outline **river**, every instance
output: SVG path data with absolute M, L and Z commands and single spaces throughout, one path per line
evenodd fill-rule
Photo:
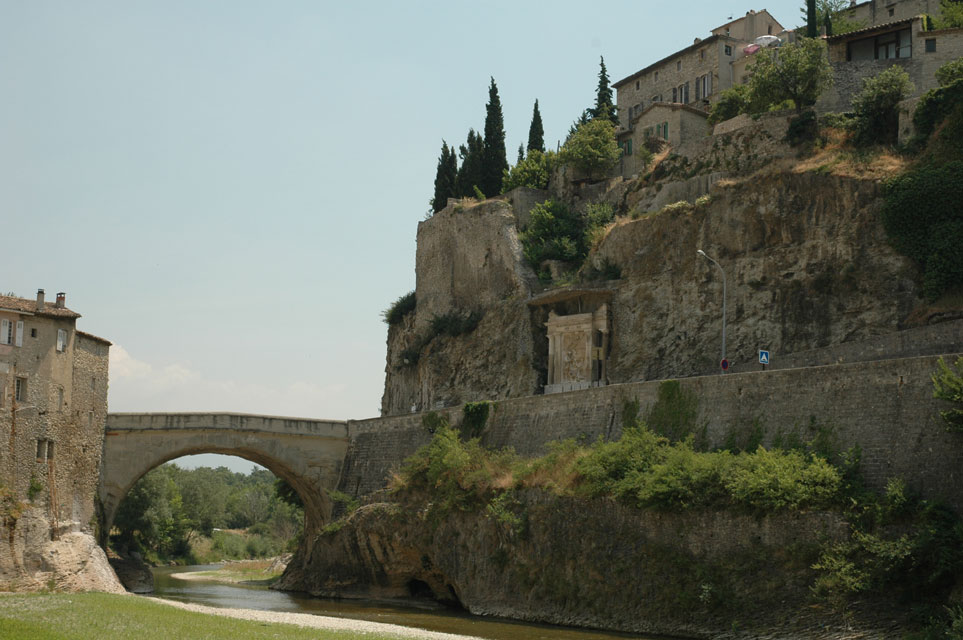
M 660 640 L 655 636 L 645 636 L 522 623 L 501 619 L 481 617 L 458 611 L 397 606 L 380 603 L 320 599 L 301 594 L 273 591 L 264 586 L 229 584 L 212 581 L 178 579 L 171 574 L 216 569 L 220 565 L 200 565 L 185 567 L 159 567 L 153 569 L 155 584 L 154 596 L 178 601 L 225 608 L 239 608 L 311 614 L 364 620 L 420 628 L 432 631 L 469 635 L 494 640 L 612 640 L 630 638 L 638 640 Z

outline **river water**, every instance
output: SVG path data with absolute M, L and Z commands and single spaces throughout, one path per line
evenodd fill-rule
M 632 638 L 639 640 L 660 640 L 655 636 L 645 636 L 575 629 L 548 625 L 539 625 L 475 616 L 466 613 L 441 609 L 425 609 L 366 602 L 321 599 L 299 594 L 275 591 L 263 586 L 231 584 L 200 580 L 186 580 L 175 578 L 172 574 L 215 569 L 220 565 L 199 565 L 187 567 L 159 567 L 153 569 L 155 584 L 154 596 L 179 601 L 225 608 L 239 608 L 311 614 L 364 620 L 473 636 L 495 640 L 610 640 Z

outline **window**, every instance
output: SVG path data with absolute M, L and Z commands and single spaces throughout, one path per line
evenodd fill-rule
M 929 38 L 925 40 L 925 52 L 929 53 L 936 52 L 936 38 Z
M 668 122 L 663 122 L 662 128 L 663 130 L 663 138 L 668 141 L 669 133 L 669 127 Z
M 700 60 L 704 60 L 705 56 L 705 50 L 703 49 L 699 51 Z
M 677 71 L 681 71 L 682 63 L 681 65 L 681 60 L 678 60 L 676 64 Z
M 54 441 L 43 439 L 38 439 L 37 442 L 37 455 L 36 453 L 37 462 L 42 462 L 45 460 L 53 460 L 54 456 Z
M 888 11 L 888 15 L 889 17 L 893 17 L 895 12 L 894 8 L 889 8 Z
M 640 86 L 640 81 L 638 80 L 636 80 L 635 86 L 636 90 L 639 90 Z
M 632 156 L 632 140 L 628 138 L 623 144 L 623 154 L 626 156 Z
M 24 325 L 23 321 L 15 321 L 3 318 L 0 322 L 0 344 L 13 345 L 21 347 L 23 342 Z
M 64 391 L 62 387 L 58 387 L 57 392 L 58 390 L 58 411 L 62 412 L 64 405 Z
M 724 50 L 725 55 L 727 56 L 731 56 L 732 54 L 732 49 L 731 45 L 725 45 Z
M 656 71 L 654 73 L 654 81 L 658 81 L 659 77 L 659 73 L 660 72 Z
M 696 78 L 696 85 L 695 89 L 696 93 L 695 97 L 697 101 L 701 99 L 707 99 L 712 92 L 711 83 L 711 74 L 706 74 Z
M 674 100 L 674 102 L 679 102 L 683 104 L 688 104 L 689 100 L 689 83 L 687 82 L 678 87 L 678 100 Z M 673 89 L 674 94 L 675 96 L 676 89 Z
M 35 328 L 31 328 L 31 337 L 33 338 L 37 338 L 37 329 Z
M 772 35 L 772 26 L 770 23 L 767 27 L 767 35 Z
M 58 329 L 57 336 L 57 346 L 56 348 L 59 353 L 65 351 L 67 343 L 67 332 L 62 329 Z
M 23 377 L 17 377 L 15 381 L 15 402 L 22 402 L 26 400 L 27 394 L 27 378 Z
M 672 87 L 672 102 L 674 103 L 678 102 L 678 96 L 677 91 L 678 91 L 676 87 Z

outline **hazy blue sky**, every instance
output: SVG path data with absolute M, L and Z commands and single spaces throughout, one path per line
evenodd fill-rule
M 384 378 L 386 329 L 379 312 L 413 287 L 416 224 L 426 215 L 441 140 L 462 144 L 470 127 L 483 130 L 489 76 L 495 76 L 504 111 L 510 161 L 527 135 L 533 103 L 537 97 L 551 147 L 594 98 L 600 54 L 613 82 L 709 33 L 710 29 L 761 5 L 699 0 L 682 3 L 610 1 L 606 2 L 409 2 L 0 0 L 0 239 L 4 248 L 0 289 L 33 298 L 38 287 L 67 293 L 67 305 L 83 315 L 78 328 L 112 340 L 110 411 L 218 410 L 343 419 L 377 416 Z M 786 27 L 798 24 L 800 0 L 778 0 L 765 5 Z

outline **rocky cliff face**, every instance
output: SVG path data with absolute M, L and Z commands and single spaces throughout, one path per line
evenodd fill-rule
M 622 272 L 618 281 L 581 283 L 546 291 L 523 260 L 515 218 L 508 202 L 490 201 L 474 206 L 453 205 L 418 226 L 417 313 L 389 331 L 384 415 L 456 405 L 468 401 L 538 394 L 545 382 L 548 345 L 544 323 L 550 311 L 566 315 L 607 300 L 611 316 L 611 335 L 606 374 L 608 384 L 716 372 L 721 355 L 722 280 L 718 269 L 695 252 L 701 248 L 726 268 L 727 356 L 736 372 L 756 369 L 757 349 L 769 349 L 773 357 L 858 340 L 899 330 L 918 300 L 915 266 L 890 248 L 877 215 L 881 202 L 878 181 L 788 170 L 755 173 L 751 178 L 724 179 L 710 167 L 708 173 L 655 183 L 603 183 L 592 198 L 615 203 L 621 216 L 589 258 L 592 266 L 616 265 Z M 469 309 L 485 314 L 474 333 L 429 341 L 415 364 L 404 365 L 401 351 L 419 345 L 434 316 Z M 671 204 L 656 211 L 644 211 L 668 192 L 689 197 L 690 203 Z M 709 198 L 696 199 L 708 189 Z
M 307 591 L 319 596 L 357 598 L 429 598 L 463 606 L 473 613 L 527 620 L 646 633 L 668 633 L 696 637 L 717 637 L 733 628 L 734 621 L 750 621 L 762 628 L 778 619 L 780 628 L 791 628 L 807 602 L 813 554 L 818 540 L 846 536 L 847 525 L 836 516 L 823 513 L 801 513 L 759 519 L 722 512 L 686 512 L 670 514 L 635 510 L 607 500 L 577 500 L 531 491 L 523 494 L 514 509 L 521 523 L 508 524 L 483 513 L 455 512 L 436 520 L 414 504 L 382 503 L 361 507 L 338 531 L 318 536 L 309 555 L 296 558 L 276 588 Z

